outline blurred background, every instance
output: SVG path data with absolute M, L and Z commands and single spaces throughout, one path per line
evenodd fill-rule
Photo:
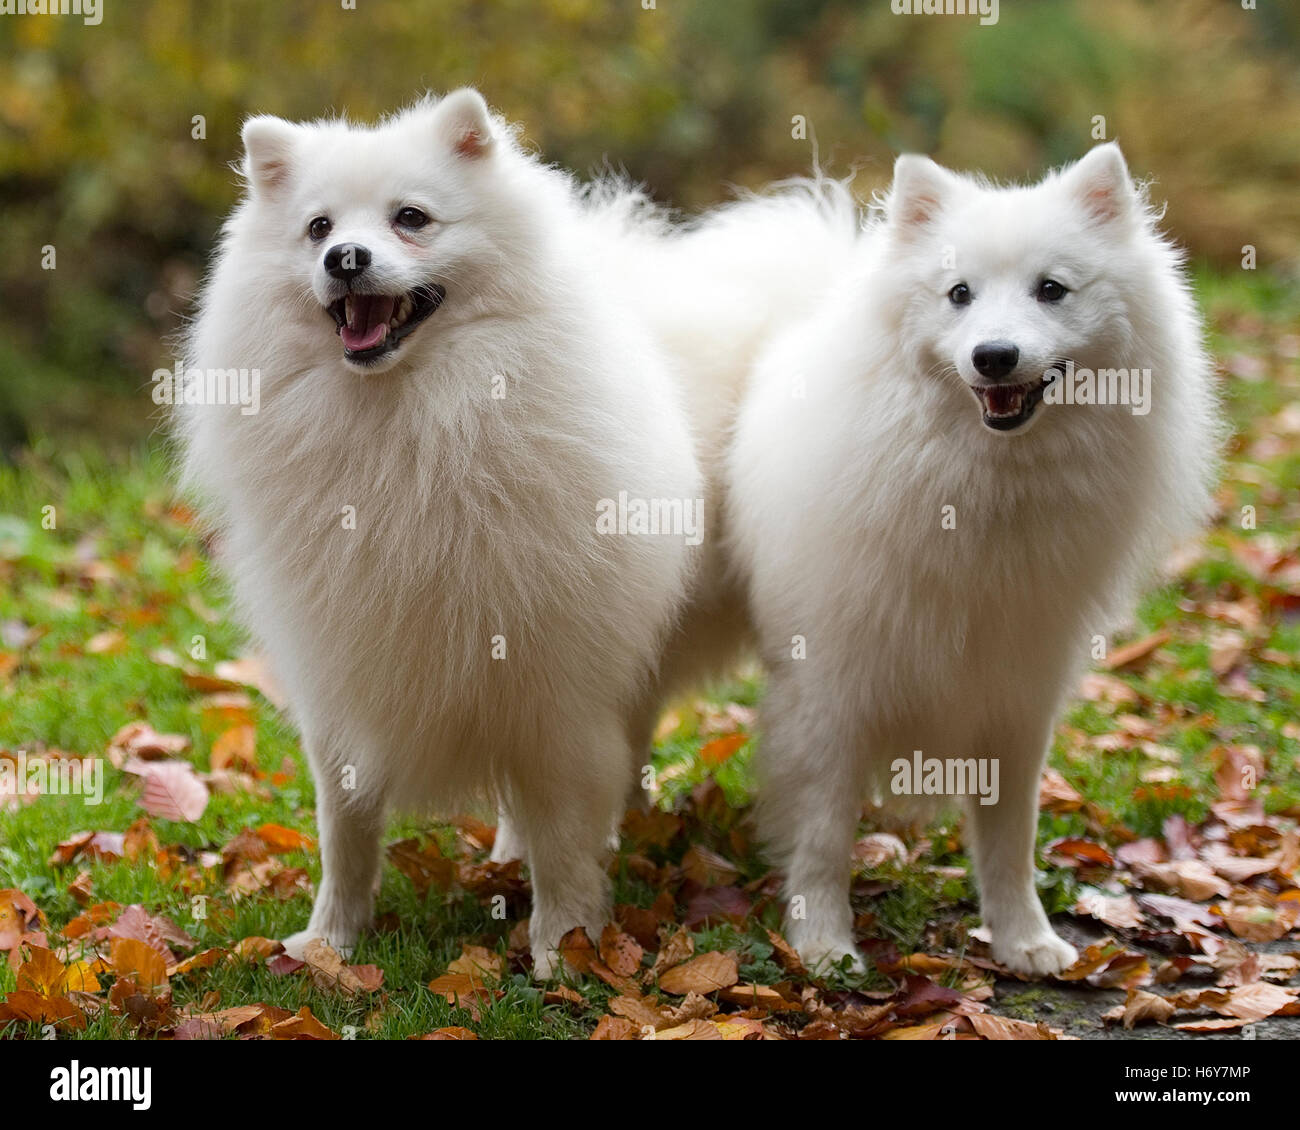
M 810 168 L 814 135 L 822 161 L 839 174 L 858 167 L 864 193 L 885 182 L 893 153 L 908 149 L 998 177 L 1025 178 L 1078 156 L 1093 143 L 1096 115 L 1167 208 L 1167 227 L 1190 249 L 1197 272 L 1240 272 L 1244 244 L 1257 248 L 1259 274 L 1293 293 L 1300 263 L 1300 4 L 1263 0 L 1251 11 L 1235 0 L 1003 0 L 997 25 L 982 27 L 974 17 L 895 15 L 888 0 L 660 0 L 648 11 L 639 0 L 357 0 L 356 11 L 331 2 L 223 3 L 205 0 L 103 0 L 103 23 L 88 27 L 76 16 L 0 16 L 0 196 L 6 252 L 0 261 L 0 441 L 8 457 L 44 436 L 133 444 L 155 427 L 146 393 L 151 371 L 174 360 L 167 338 L 180 327 L 222 218 L 234 201 L 239 124 L 252 111 L 302 118 L 337 110 L 367 120 L 429 90 L 476 84 L 546 157 L 583 173 L 621 166 L 663 200 L 690 211 L 726 197 L 729 185 L 753 186 Z M 795 114 L 808 120 L 809 139 L 792 137 Z M 56 270 L 42 269 L 42 248 L 55 247 Z

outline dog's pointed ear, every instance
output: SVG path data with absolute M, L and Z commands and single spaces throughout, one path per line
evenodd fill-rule
M 244 173 L 256 193 L 271 197 L 286 184 L 291 176 L 298 129 L 294 124 L 271 115 L 260 115 L 247 119 L 241 131 L 245 154 Z
M 477 90 L 466 87 L 451 92 L 438 102 L 435 109 L 435 120 L 440 140 L 453 152 L 459 156 L 471 160 L 481 158 L 490 152 L 495 142 L 490 112 L 486 103 Z
M 1117 143 L 1108 142 L 1096 146 L 1062 175 L 1063 183 L 1088 215 L 1097 221 L 1110 222 L 1130 215 L 1134 206 L 1136 195 L 1125 159 Z
M 921 155 L 905 154 L 898 157 L 895 164 L 893 184 L 887 199 L 886 212 L 892 225 L 901 232 L 909 232 L 927 226 L 941 210 L 956 182 L 954 175 L 929 158 Z

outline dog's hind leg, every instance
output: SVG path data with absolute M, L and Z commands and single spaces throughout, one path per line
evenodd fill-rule
M 609 835 L 621 811 L 626 792 L 626 767 L 629 761 L 623 727 L 612 717 L 589 724 L 577 736 L 571 732 L 541 735 L 535 761 L 547 771 L 530 774 L 527 782 L 511 782 L 512 815 L 525 842 L 533 892 L 530 940 L 536 978 L 550 978 L 560 965 L 559 942 L 568 931 L 581 925 L 595 944 L 610 914 L 610 884 L 606 869 Z M 571 719 L 579 714 L 579 707 L 564 715 Z
M 498 824 L 492 850 L 489 858 L 492 863 L 505 863 L 516 860 L 526 862 L 526 845 L 522 834 L 504 801 L 497 805 Z
M 759 833 L 776 865 L 785 871 L 786 935 L 810 969 L 848 962 L 851 971 L 861 973 L 865 968 L 854 943 L 849 895 L 851 852 L 862 804 L 864 786 L 854 724 L 846 717 L 835 717 L 835 706 L 822 695 L 802 695 L 790 673 L 777 671 L 770 684 L 757 757 L 759 784 L 757 815 Z

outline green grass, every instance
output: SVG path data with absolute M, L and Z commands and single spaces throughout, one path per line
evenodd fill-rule
M 124 723 L 145 719 L 159 732 L 185 734 L 196 769 L 207 770 L 213 741 L 228 724 L 174 668 L 150 657 L 166 648 L 204 670 L 244 654 L 245 642 L 226 614 L 229 597 L 171 489 L 165 457 L 157 444 L 114 456 L 38 441 L 16 466 L 0 468 L 0 750 L 57 749 L 98 756 Z M 1258 745 L 1267 765 L 1260 791 L 1268 811 L 1300 811 L 1300 665 L 1258 659 L 1261 652 L 1300 655 L 1300 616 L 1293 607 L 1270 616 L 1249 667 L 1250 682 L 1265 696 L 1261 703 L 1233 695 L 1208 669 L 1208 601 L 1263 600 L 1269 595 L 1232 553 L 1233 540 L 1270 536 L 1295 550 L 1300 513 L 1300 440 L 1254 460 L 1250 447 L 1262 424 L 1300 397 L 1300 372 L 1289 336 L 1300 322 L 1297 291 L 1244 273 L 1232 279 L 1203 277 L 1199 283 L 1220 358 L 1254 355 L 1267 360 L 1267 379 L 1228 381 L 1225 400 L 1237 434 L 1224 484 L 1224 519 L 1206 536 L 1207 553 L 1176 582 L 1146 594 L 1136 616 L 1136 635 L 1168 627 L 1171 664 L 1120 677 L 1144 700 L 1128 712 L 1161 719 L 1160 745 L 1173 751 L 1171 788 L 1144 788 L 1144 774 L 1161 765 L 1135 746 L 1097 755 L 1079 743 L 1116 730 L 1114 708 L 1082 701 L 1069 711 L 1052 750 L 1052 763 L 1123 835 L 1156 836 L 1171 813 L 1199 822 L 1214 799 L 1215 750 L 1224 744 Z M 228 963 L 173 979 L 174 999 L 223 1007 L 261 1001 L 294 1011 L 304 1005 L 335 1031 L 354 1025 L 362 1036 L 401 1038 L 449 1025 L 468 1026 L 484 1037 L 567 1038 L 587 1036 L 614 990 L 592 977 L 573 979 L 586 1007 L 544 1003 L 542 992 L 520 973 L 503 981 L 504 996 L 472 1015 L 425 988 L 471 941 L 504 952 L 509 928 L 468 895 L 421 897 L 406 877 L 387 865 L 377 907 L 399 930 L 366 936 L 351 961 L 376 964 L 386 972 L 383 997 L 352 1000 L 318 991 L 304 976 L 276 976 L 260 965 Z M 94 900 L 141 904 L 193 933 L 201 949 L 250 935 L 281 937 L 304 926 L 311 905 L 308 895 L 233 897 L 215 868 L 164 877 L 153 863 L 79 863 L 60 869 L 49 862 L 54 845 L 83 829 L 122 831 L 140 816 L 132 778 L 109 766 L 104 804 L 90 808 L 78 798 L 50 797 L 0 814 L 0 887 L 19 886 L 59 928 L 81 911 L 66 886 L 83 866 L 91 875 Z M 906 952 L 939 944 L 957 946 L 978 916 L 970 880 L 937 875 L 932 868 L 966 865 L 949 823 L 930 830 L 931 848 L 915 865 L 865 871 L 880 892 L 857 905 L 874 916 L 872 933 Z M 313 785 L 291 729 L 265 701 L 254 695 L 257 765 L 268 776 L 289 766 L 290 777 L 261 794 L 216 794 L 198 823 L 151 822 L 160 843 L 198 852 L 217 850 L 242 829 L 271 822 L 314 834 Z M 712 775 L 732 808 L 746 805 L 752 794 L 751 743 L 716 770 L 700 762 L 702 711 L 681 703 L 653 758 L 665 805 L 675 804 Z M 746 927 L 714 926 L 696 933 L 696 949 L 728 948 L 743 956 L 746 979 L 769 984 L 783 979 L 761 925 L 778 926 L 779 913 L 770 898 Z M 690 838 L 730 857 L 746 882 L 762 878 L 766 868 L 748 841 L 732 839 L 728 826 L 689 826 Z M 1069 909 L 1079 886 L 1069 870 L 1043 868 L 1039 883 L 1049 912 Z M 648 907 L 659 892 L 629 870 L 626 850 L 615 871 L 615 900 Z M 762 678 L 750 671 L 714 693 L 712 703 L 759 704 Z M 1084 816 L 1042 815 L 1040 843 L 1068 835 L 1092 836 Z M 129 1026 L 106 1010 L 79 1036 L 128 1035 Z M 104 632 L 121 632 L 123 651 L 88 654 L 85 643 Z M 298 851 L 282 859 L 320 879 L 316 854 Z M 1235 518 L 1244 504 L 1257 506 L 1258 530 L 1242 531 Z M 390 840 L 433 829 L 407 820 L 390 828 Z M 207 920 L 190 914 L 195 894 L 209 895 Z M 15 987 L 14 971 L 0 965 L 0 992 Z M 28 644 L 17 638 L 28 628 L 44 633 Z

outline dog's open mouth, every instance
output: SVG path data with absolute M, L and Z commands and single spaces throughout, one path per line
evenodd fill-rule
M 998 431 L 1012 431 L 1027 423 L 1042 400 L 1046 389 L 1053 379 L 1050 373 L 1029 383 L 1013 385 L 1006 384 L 982 386 L 969 385 L 980 403 L 982 411 L 982 421 L 985 426 Z
M 398 348 L 403 339 L 439 308 L 445 296 L 445 289 L 435 283 L 398 295 L 350 293 L 325 308 L 335 322 L 348 360 L 363 363 L 375 360 Z

